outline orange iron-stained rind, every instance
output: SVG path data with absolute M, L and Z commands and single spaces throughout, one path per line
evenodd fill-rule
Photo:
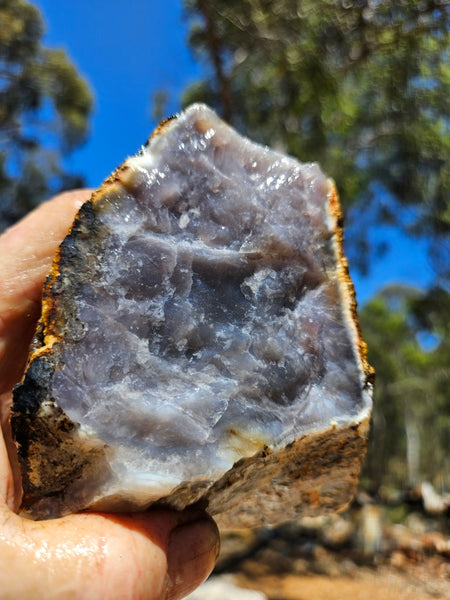
M 11 425 L 19 448 L 24 494 L 22 509 L 34 518 L 47 518 L 88 509 L 111 511 L 142 510 L 155 503 L 181 509 L 199 502 L 225 527 L 270 525 L 302 515 L 341 509 L 352 499 L 366 445 L 373 379 L 357 319 L 354 293 L 342 247 L 342 218 L 335 186 L 315 164 L 304 164 L 243 139 L 204 105 L 194 105 L 176 118 L 164 122 L 137 155 L 126 160 L 82 206 L 56 257 L 44 289 L 42 313 L 24 379 L 15 391 Z

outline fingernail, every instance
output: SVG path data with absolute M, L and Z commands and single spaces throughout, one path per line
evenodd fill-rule
M 217 526 L 212 519 L 202 518 L 202 519 L 176 527 L 171 532 L 168 545 L 168 578 L 166 600 L 174 600 L 184 597 L 203 582 L 213 569 L 219 552 L 220 542 Z

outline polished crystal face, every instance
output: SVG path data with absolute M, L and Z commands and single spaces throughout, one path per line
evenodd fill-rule
M 370 388 L 367 384 L 368 368 L 363 358 L 341 251 L 333 185 L 315 164 L 304 164 L 243 139 L 205 106 L 195 105 L 176 119 L 166 123 L 140 152 L 128 160 L 95 195 L 62 247 L 58 273 L 47 292 L 58 308 L 51 324 L 52 371 L 47 395 L 73 423 L 80 424 L 77 435 L 104 443 L 109 474 L 98 488 L 92 490 L 93 501 L 119 496 L 139 508 L 168 494 L 187 482 L 202 482 L 206 486 L 218 480 L 237 461 L 267 448 L 276 452 L 306 434 L 366 420 L 370 406 Z

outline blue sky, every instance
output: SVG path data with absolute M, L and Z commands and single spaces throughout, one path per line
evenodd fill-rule
M 89 186 L 96 187 L 129 155 L 134 153 L 144 142 L 155 126 L 151 113 L 151 100 L 156 89 L 167 89 L 171 98 L 168 112 L 175 112 L 179 107 L 177 100 L 182 90 L 201 75 L 201 66 L 195 62 L 187 47 L 187 28 L 182 15 L 181 0 L 78 0 L 72 2 L 57 0 L 38 0 L 34 2 L 41 9 L 46 25 L 45 45 L 64 48 L 81 73 L 89 82 L 95 97 L 95 106 L 91 124 L 91 132 L 88 142 L 67 160 L 70 169 L 84 175 Z M 384 285 L 390 283 L 404 283 L 425 286 L 431 282 L 432 274 L 426 255 L 426 244 L 416 240 L 412 241 L 390 228 L 371 230 L 370 235 L 374 240 L 387 235 L 390 241 L 390 251 L 380 259 L 374 261 L 369 277 L 363 277 L 351 268 L 359 302 L 363 302 Z
M 78 0 L 74 2 L 55 0 L 39 0 L 34 3 L 41 9 L 46 25 L 45 45 L 64 48 L 79 71 L 88 81 L 94 94 L 95 104 L 89 141 L 83 148 L 74 153 L 68 162 L 71 168 L 84 174 L 89 185 L 96 187 L 127 155 L 132 154 L 145 142 L 155 125 L 151 115 L 151 98 L 155 91 L 161 88 L 167 89 L 174 100 L 169 108 L 175 112 L 178 107 L 176 100 L 185 86 L 199 76 L 200 71 L 191 57 L 186 44 L 187 29 L 182 19 L 182 9 L 180 0 Z

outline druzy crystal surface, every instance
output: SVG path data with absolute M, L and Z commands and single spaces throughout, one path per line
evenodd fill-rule
M 45 289 L 42 317 L 26 377 L 16 390 L 12 421 L 23 469 L 24 508 L 40 519 L 90 507 L 108 510 L 142 509 L 157 501 L 179 508 L 200 501 L 228 524 L 274 522 L 315 506 L 337 507 L 349 500 L 364 449 L 365 428 L 371 405 L 370 373 L 357 327 L 352 290 L 341 249 L 338 204 L 334 187 L 316 164 L 303 164 L 242 138 L 204 105 L 196 105 L 161 126 L 137 155 L 126 160 L 81 209 L 71 231 L 63 243 Z

